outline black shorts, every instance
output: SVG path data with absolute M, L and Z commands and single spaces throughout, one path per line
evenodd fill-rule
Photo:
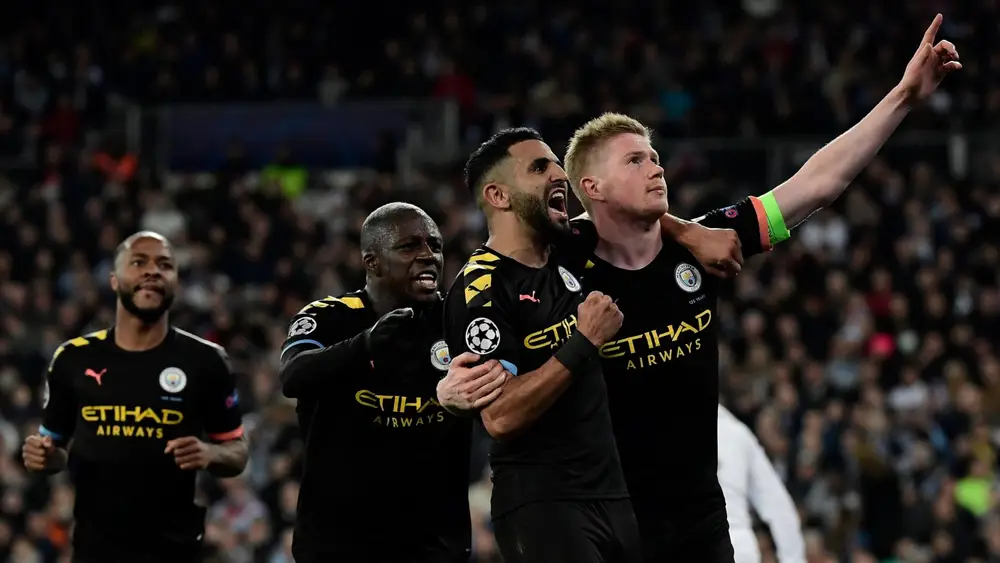
M 716 509 L 706 514 L 692 514 L 690 519 L 675 516 L 664 518 L 644 515 L 640 520 L 641 543 L 644 563 L 734 563 L 734 552 L 729 534 L 729 527 L 724 505 L 720 510 Z
M 495 537 L 505 563 L 641 563 L 638 528 L 630 501 L 626 499 L 587 501 L 550 501 L 530 503 L 493 520 Z

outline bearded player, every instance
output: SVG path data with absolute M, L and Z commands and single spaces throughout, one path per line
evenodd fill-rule
M 69 468 L 76 489 L 74 542 L 74 563 L 117 561 L 178 563 L 199 561 L 206 509 L 194 503 L 196 471 L 203 470 L 225 478 L 243 472 L 248 456 L 233 375 L 225 349 L 170 325 L 168 313 L 177 289 L 177 271 L 170 242 L 157 233 L 143 231 L 129 237 L 117 249 L 110 285 L 118 297 L 115 326 L 64 342 L 54 353 L 47 373 L 47 394 L 42 427 L 25 441 L 22 452 L 27 469 L 50 474 Z
M 638 121 L 621 115 L 607 114 L 588 123 L 576 132 L 565 157 L 570 182 L 593 221 L 574 224 L 585 235 L 599 237 L 594 255 L 582 273 L 588 288 L 610 294 L 624 315 L 623 325 L 616 335 L 598 348 L 602 360 L 619 454 L 641 532 L 643 555 L 647 562 L 733 562 L 724 499 L 717 477 L 718 324 L 715 320 L 719 280 L 707 275 L 688 250 L 662 237 L 658 222 L 667 209 L 667 189 L 658 157 L 651 145 L 649 131 Z M 836 199 L 870 161 L 913 106 L 928 99 L 946 75 L 961 68 L 955 46 L 946 40 L 933 44 L 942 19 L 938 14 L 898 84 L 861 122 L 819 151 L 788 181 L 760 197 L 748 197 L 735 205 L 709 213 L 699 220 L 704 225 L 734 229 L 747 256 L 767 251 L 790 236 L 789 229 Z M 461 403 L 461 394 L 440 393 L 441 387 L 457 388 L 474 375 L 457 357 L 447 377 L 449 381 L 439 386 L 439 397 Z M 663 430 L 667 440 L 650 445 L 649 432 Z

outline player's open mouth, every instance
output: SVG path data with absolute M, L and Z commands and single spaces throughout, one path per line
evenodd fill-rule
M 417 286 L 428 291 L 436 291 L 438 284 L 438 273 L 434 270 L 424 270 L 419 273 L 413 278 Z
M 554 188 L 549 194 L 546 202 L 550 213 L 558 219 L 562 219 L 568 217 L 567 206 L 567 194 L 565 188 L 559 187 L 561 188 Z

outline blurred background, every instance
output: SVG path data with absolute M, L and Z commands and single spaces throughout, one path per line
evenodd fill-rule
M 771 255 L 751 260 L 721 304 L 723 396 L 734 413 L 754 429 L 799 505 L 811 563 L 894 561 L 937 563 L 1000 561 L 996 450 L 1000 417 L 1000 189 L 1000 3 L 995 0 L 840 0 L 834 3 L 782 0 L 513 2 L 425 2 L 404 5 L 282 0 L 77 3 L 53 1 L 11 3 L 0 23 L 0 559 L 18 563 L 65 562 L 74 493 L 64 474 L 48 479 L 25 475 L 18 456 L 22 437 L 37 429 L 45 364 L 61 341 L 112 323 L 114 298 L 107 285 L 114 245 L 137 229 L 155 229 L 174 241 L 184 280 L 173 319 L 179 326 L 228 347 L 240 372 L 252 453 L 249 471 L 239 479 L 203 481 L 199 494 L 210 508 L 206 538 L 220 563 L 287 563 L 302 450 L 291 404 L 277 389 L 276 361 L 291 316 L 308 300 L 362 287 L 357 230 L 368 211 L 393 199 L 418 203 L 438 221 L 447 240 L 448 280 L 485 234 L 483 221 L 461 182 L 461 166 L 468 152 L 499 127 L 524 124 L 540 129 L 559 155 L 574 128 L 603 111 L 627 112 L 653 126 L 666 163 L 673 212 L 687 218 L 777 185 L 825 142 L 863 116 L 896 82 L 935 11 L 945 13 L 942 35 L 959 45 L 965 70 L 952 76 L 926 107 L 913 112 L 880 156 L 834 206 L 817 214 Z M 479 440 L 471 485 L 476 563 L 499 561 L 489 529 L 489 485 L 485 443 Z M 761 530 L 765 561 L 774 561 L 766 530 Z

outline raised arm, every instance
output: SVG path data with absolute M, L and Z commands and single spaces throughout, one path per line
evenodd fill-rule
M 783 219 L 782 228 L 794 228 L 813 213 L 834 201 L 873 158 L 915 104 L 921 103 L 933 93 L 946 75 L 961 68 L 955 46 L 949 41 L 934 42 L 943 18 L 939 13 L 926 31 L 919 47 L 907 66 L 900 82 L 860 122 L 818 151 L 789 179 L 760 199 L 766 203 L 775 205 Z

